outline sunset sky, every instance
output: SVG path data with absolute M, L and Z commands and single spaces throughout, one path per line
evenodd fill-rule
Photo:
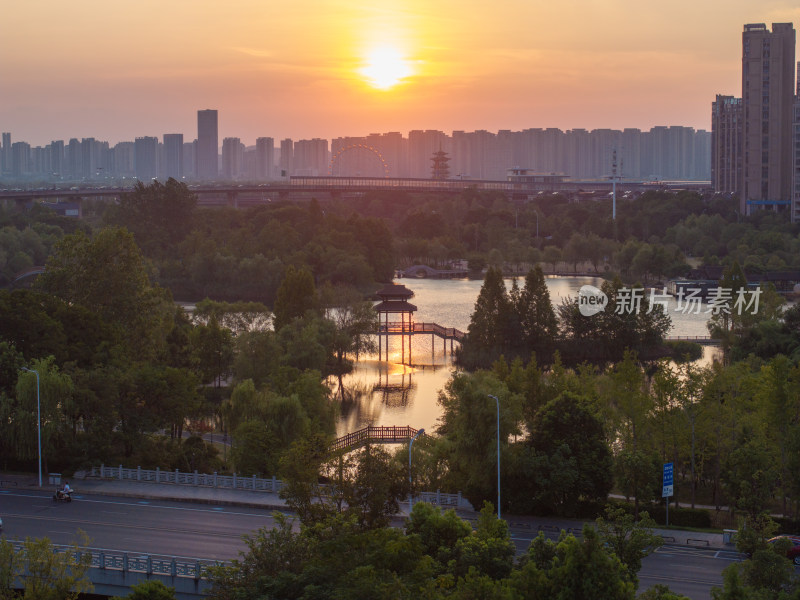
M 455 0 L 394 2 L 315 0 L 254 1 L 142 0 L 135 2 L 33 0 L 6 4 L 0 24 L 0 130 L 12 132 L 12 139 L 43 145 L 54 139 L 92 136 L 113 143 L 138 136 L 183 133 L 187 142 L 196 137 L 196 110 L 218 108 L 220 138 L 234 136 L 251 145 L 258 136 L 301 139 L 417 129 L 518 130 L 530 127 L 611 128 L 681 125 L 710 129 L 710 106 L 716 93 L 741 94 L 741 35 L 743 23 L 800 22 L 800 4 L 795 0 L 673 0 L 667 4 L 640 0 Z

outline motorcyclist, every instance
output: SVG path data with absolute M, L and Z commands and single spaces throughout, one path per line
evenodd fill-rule
M 65 481 L 64 487 L 58 492 L 59 496 L 59 498 L 64 498 L 70 494 L 73 490 L 69 485 L 69 481 Z

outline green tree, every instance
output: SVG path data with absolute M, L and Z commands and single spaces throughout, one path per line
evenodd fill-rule
M 612 456 L 605 438 L 605 431 L 602 423 L 587 400 L 569 392 L 564 392 L 544 406 L 534 418 L 530 444 L 540 458 L 534 477 L 538 491 L 539 502 L 559 515 L 574 516 L 582 503 L 605 502 L 612 485 Z
M 549 294 L 541 268 L 537 265 L 527 273 L 524 287 L 520 293 L 514 307 L 517 313 L 523 347 L 531 351 L 541 352 L 552 346 L 558 334 L 558 324 Z
M 56 552 L 48 538 L 34 539 L 26 538 L 22 551 L 24 557 L 25 571 L 21 574 L 24 581 L 24 598 L 31 600 L 76 600 L 81 594 L 93 592 L 93 586 L 88 576 L 88 570 L 91 566 L 91 553 L 81 552 L 80 547 L 76 544 L 61 552 Z M 84 535 L 79 543 L 83 546 L 88 545 L 88 540 Z
M 174 307 L 170 293 L 150 283 L 148 265 L 130 233 L 122 229 L 107 228 L 99 231 L 91 239 L 81 232 L 63 238 L 56 246 L 55 253 L 48 258 L 45 271 L 37 281 L 37 286 L 69 303 L 75 303 L 95 312 L 112 327 L 123 342 L 123 347 L 139 360 L 154 357 L 164 349 L 166 337 L 172 326 Z
M 257 302 L 217 302 L 206 298 L 195 305 L 194 316 L 205 322 L 209 322 L 213 316 L 221 326 L 228 329 L 237 336 L 245 332 L 261 331 L 268 331 L 271 320 L 271 313 L 265 305 Z
M 274 309 L 274 327 L 276 332 L 296 318 L 302 317 L 310 310 L 316 310 L 318 303 L 317 294 L 312 273 L 307 268 L 296 269 L 291 264 L 287 269 L 283 280 L 277 292 Z
M 748 559 L 740 563 L 730 565 L 723 571 L 724 583 L 723 589 L 716 588 L 712 589 L 712 597 L 716 600 L 772 600 L 796 599 L 800 588 L 800 580 L 794 572 L 794 568 L 785 555 L 792 544 L 788 539 L 782 539 L 770 544 L 768 540 L 773 537 L 777 529 L 777 524 L 765 513 L 748 519 L 746 524 L 741 528 L 737 537 L 737 549 L 747 555 Z
M 355 290 L 344 288 L 327 288 L 320 294 L 326 307 L 326 318 L 334 324 L 333 349 L 336 374 L 343 374 L 352 370 L 352 362 L 347 360 L 347 356 L 353 356 L 357 359 L 360 354 L 374 351 L 377 346 L 374 335 L 378 328 L 379 317 L 373 306 L 372 302 L 363 300 L 361 296 Z
M 348 507 L 348 512 L 354 515 L 362 528 L 371 529 L 388 526 L 391 518 L 399 511 L 399 500 L 407 494 L 408 490 L 406 475 L 406 469 L 381 448 L 369 444 L 356 452 L 354 468 L 349 481 L 345 488 L 345 501 Z
M 685 596 L 671 591 L 668 586 L 661 584 L 657 584 L 637 596 L 637 600 L 692 600 Z
M 233 366 L 234 380 L 239 381 L 251 380 L 259 387 L 268 382 L 278 372 L 281 362 L 282 350 L 279 340 L 273 331 L 247 331 L 237 335 L 234 341 Z
M 609 398 L 615 408 L 619 435 L 624 445 L 624 450 L 617 455 L 617 466 L 626 495 L 631 494 L 635 497 L 634 515 L 637 519 L 640 499 L 650 500 L 654 476 L 652 455 L 646 443 L 646 428 L 649 421 L 648 416 L 653 408 L 653 399 L 646 388 L 645 374 L 637 361 L 636 353 L 625 351 L 624 360 L 615 366 L 609 377 L 610 383 Z
M 587 259 L 589 254 L 587 239 L 582 235 L 578 233 L 573 233 L 563 249 L 564 261 L 573 263 L 573 272 L 577 274 L 577 264 Z
M 337 466 L 344 471 L 345 464 L 338 465 L 338 457 L 330 457 L 330 440 L 326 435 L 313 434 L 294 441 L 280 460 L 279 472 L 283 483 L 279 493 L 291 510 L 296 513 L 303 524 L 310 525 L 323 521 L 342 509 L 341 506 L 321 481 L 322 472 L 336 473 Z M 331 465 L 325 465 L 330 461 Z
M 193 223 L 193 218 L 197 203 L 197 197 L 185 184 L 170 177 L 165 183 L 154 181 L 148 185 L 138 181 L 132 191 L 124 194 L 120 197 L 119 202 L 107 211 L 106 218 L 109 223 L 125 227 L 134 234 L 137 242 L 148 256 L 163 256 L 183 240 L 190 233 Z
M 556 246 L 549 245 L 543 249 L 542 258 L 543 262 L 547 263 L 552 265 L 552 273 L 555 273 L 557 265 L 562 259 L 562 254 L 560 249 Z
M 4 536 L 0 538 L 0 600 L 12 600 L 18 595 L 15 586 L 18 579 L 24 571 L 24 556 L 21 551 L 16 551 L 12 542 L 8 540 Z
M 18 458 L 25 460 L 36 458 L 38 454 L 38 432 L 41 428 L 41 443 L 43 467 L 47 471 L 48 459 L 56 454 L 59 439 L 65 434 L 64 408 L 70 404 L 74 386 L 70 377 L 59 370 L 51 356 L 45 359 L 30 362 L 30 369 L 38 372 L 39 389 L 37 398 L 37 374 L 32 372 L 20 373 L 17 380 L 16 397 L 0 404 L 0 426 L 4 432 L 3 436 L 13 448 Z M 41 423 L 37 422 L 37 417 L 40 413 Z
M 445 568 L 454 558 L 457 542 L 474 534 L 473 530 L 468 522 L 458 517 L 454 510 L 443 511 L 439 508 L 424 502 L 418 502 L 413 507 L 406 524 L 406 534 L 419 536 L 425 554 L 432 557 L 440 566 L 440 572 L 444 572 Z
M 601 540 L 621 561 L 627 572 L 627 580 L 633 583 L 635 588 L 639 588 L 637 574 L 641 568 L 641 561 L 663 544 L 663 537 L 653 534 L 653 529 L 656 525 L 655 521 L 645 512 L 641 513 L 638 520 L 621 508 L 607 507 L 605 517 L 597 518 L 597 529 Z
M 512 574 L 511 586 L 523 598 L 601 598 L 611 600 L 632 600 L 636 597 L 633 583 L 628 581 L 625 569 L 617 557 L 605 551 L 602 540 L 593 528 L 587 525 L 583 529 L 583 537 L 580 542 L 572 535 L 563 535 L 557 544 L 545 539 L 542 534 L 532 543 L 520 569 Z
M 514 311 L 504 283 L 502 272 L 499 268 L 490 267 L 487 272 L 472 314 L 466 338 L 462 343 L 461 355 L 463 360 L 477 362 L 491 362 L 507 348 L 515 346 L 519 338 L 518 331 L 512 331 L 514 323 L 513 317 Z
M 125 598 L 129 600 L 176 600 L 175 588 L 167 586 L 159 580 L 147 580 L 140 583 L 133 585 L 129 594 Z
M 450 569 L 453 574 L 459 577 L 463 577 L 473 571 L 497 580 L 508 577 L 512 571 L 514 559 L 515 549 L 507 522 L 497 517 L 494 507 L 490 502 L 485 502 L 480 514 L 475 532 L 471 535 L 456 539 L 454 555 Z
M 731 299 L 727 306 L 712 315 L 707 325 L 711 336 L 722 340 L 725 353 L 729 350 L 734 341 L 732 335 L 740 328 L 741 318 L 733 307 L 737 295 L 747 290 L 747 279 L 739 263 L 735 261 L 724 270 L 718 287 L 723 290 L 730 290 Z
M 800 434 L 800 376 L 800 367 L 796 366 L 792 367 L 790 360 L 782 355 L 778 355 L 762 368 L 757 380 L 755 393 L 758 404 L 762 407 L 764 419 L 771 432 L 770 436 L 774 441 L 776 453 L 778 457 L 778 471 L 783 514 L 787 515 L 787 499 L 792 481 L 797 479 L 798 474 L 792 474 L 789 468 L 791 440 Z
M 474 374 L 457 373 L 453 376 L 439 395 L 439 403 L 443 409 L 437 432 L 447 440 L 446 448 L 449 471 L 447 481 L 455 489 L 460 489 L 474 505 L 496 498 L 496 480 L 486 475 L 497 471 L 497 448 L 496 403 L 489 397 L 489 393 L 500 399 L 500 440 L 501 464 L 507 464 L 505 457 L 509 435 L 520 433 L 521 410 L 519 397 L 508 393 L 503 384 L 492 374 L 480 371 Z
M 745 511 L 752 519 L 766 510 L 772 497 L 778 477 L 778 470 L 775 465 L 774 459 L 769 450 L 770 446 L 758 437 L 751 437 L 741 440 L 737 446 L 725 459 L 723 465 L 722 479 L 733 504 L 740 510 Z
M 284 514 L 277 512 L 273 515 L 276 525 L 273 529 L 260 528 L 254 536 L 245 535 L 244 540 L 248 548 L 247 552 L 240 553 L 241 557 L 230 564 L 211 567 L 209 573 L 211 584 L 210 597 L 216 600 L 238 600 L 243 597 L 259 597 L 266 594 L 273 597 L 289 597 L 288 593 L 282 594 L 286 588 L 293 590 L 292 596 L 297 596 L 298 588 L 303 589 L 299 577 L 315 549 L 306 535 L 294 530 L 293 523 Z
M 221 327 L 213 315 L 207 325 L 199 325 L 192 330 L 189 336 L 191 351 L 192 361 L 203 382 L 207 384 L 212 383 L 218 388 L 222 385 L 222 381 L 227 377 L 234 359 L 234 344 L 232 332 L 228 329 Z
M 257 475 L 263 477 L 273 476 L 277 471 L 279 457 L 277 456 L 278 442 L 274 437 L 265 423 L 257 421 L 245 421 L 233 431 L 234 444 L 231 450 L 231 456 L 237 473 L 244 476 Z

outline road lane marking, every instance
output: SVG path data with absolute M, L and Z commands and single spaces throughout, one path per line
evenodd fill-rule
M 226 507 L 221 507 L 226 515 L 243 516 L 249 516 L 261 518 L 265 517 L 264 513 L 266 512 L 269 518 L 273 512 L 278 512 L 287 516 L 294 516 L 293 514 L 282 510 L 264 507 L 260 513 L 237 512 L 228 510 Z M 197 512 L 215 512 L 215 508 L 199 508 L 167 506 L 151 504 L 148 508 Z M 148 504 L 148 501 L 128 502 L 117 502 L 113 501 L 84 499 L 81 503 L 111 504 L 117 506 L 139 506 L 143 504 Z M 22 494 L 11 494 L 15 497 L 46 499 L 38 495 Z M 53 504 L 45 504 L 43 506 L 52 508 Z M 164 500 L 179 502 L 174 500 Z
M 133 524 L 113 523 L 75 519 L 68 522 L 71 524 L 87 526 L 109 527 L 121 529 L 148 530 L 162 532 L 167 532 L 192 536 L 197 535 L 201 536 L 225 538 L 241 539 L 242 532 L 231 533 L 175 528 L 168 528 L 157 526 L 147 526 L 140 523 Z M 30 516 L 30 515 L 7 514 L 6 517 L 13 517 L 19 520 L 35 520 L 50 521 L 54 520 L 63 521 L 63 519 Z M 68 532 L 56 532 L 63 534 L 74 535 L 75 531 Z
M 737 552 L 731 551 L 721 550 L 716 552 L 714 557 L 721 560 L 738 561 L 742 561 L 745 556 Z
M 649 575 L 640 573 L 638 575 L 639 580 L 646 579 L 653 581 L 661 581 L 665 580 L 670 581 L 674 581 L 684 583 L 692 583 L 715 586 L 720 586 L 723 582 L 721 575 L 718 580 L 712 581 L 696 579 L 692 579 L 684 577 L 678 577 L 666 575 Z

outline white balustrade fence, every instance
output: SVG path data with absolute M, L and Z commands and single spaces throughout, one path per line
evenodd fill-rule
M 270 478 L 245 477 L 235 475 L 203 474 L 196 471 L 192 473 L 157 469 L 151 470 L 136 468 L 113 467 L 102 465 L 98 467 L 92 467 L 89 476 L 107 479 L 165 484 L 171 484 L 224 489 L 233 489 L 263 492 L 278 493 L 282 487 L 282 482 L 274 476 Z M 453 494 L 437 492 L 419 492 L 415 497 L 415 501 L 421 501 L 447 508 L 458 508 L 473 509 L 468 501 L 462 497 L 461 493 Z
M 196 579 L 205 578 L 208 567 L 227 563 L 227 561 L 219 561 L 203 559 L 194 559 L 162 555 L 158 555 L 94 548 L 75 548 L 71 546 L 52 544 L 53 551 L 57 553 L 72 553 L 78 561 L 84 559 L 87 554 L 91 557 L 89 565 L 93 569 L 107 569 L 125 572 L 136 572 L 150 575 L 157 574 L 175 577 L 182 577 Z M 24 543 L 19 540 L 10 540 L 15 551 L 24 550 Z

